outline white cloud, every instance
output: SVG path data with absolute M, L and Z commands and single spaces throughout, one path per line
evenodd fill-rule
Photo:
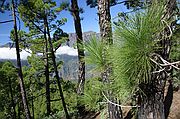
M 0 59 L 16 59 L 16 49 L 14 48 L 10 48 L 12 49 L 8 48 L 0 48 Z M 58 50 L 57 48 L 56 55 L 58 55 L 65 54 L 73 56 L 77 56 L 78 52 L 77 54 L 77 49 L 72 48 L 67 46 L 64 46 L 60 47 Z M 21 58 L 22 59 L 24 60 L 27 59 L 28 56 L 30 56 L 30 53 L 27 53 L 32 51 L 25 52 L 27 51 L 23 50 L 20 52 Z
M 78 54 L 77 49 L 72 48 L 72 47 L 67 46 L 64 46 L 60 47 L 58 50 L 57 48 L 56 55 L 58 55 L 65 54 L 73 56 L 77 56 Z
M 8 48 L 0 48 L 0 59 L 16 59 L 16 49 L 14 48 L 10 48 L 12 49 Z M 21 59 L 25 60 L 26 58 L 27 60 L 27 56 L 30 56 L 30 53 L 29 53 L 24 50 L 20 52 Z

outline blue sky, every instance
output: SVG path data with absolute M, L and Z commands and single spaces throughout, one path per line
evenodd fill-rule
M 83 19 L 82 21 L 81 19 L 82 28 L 83 32 L 90 31 L 92 31 L 99 32 L 98 19 L 97 12 L 97 8 L 90 8 L 90 7 L 86 5 L 86 0 L 78 0 L 79 7 L 83 8 L 84 12 L 84 13 L 80 15 Z M 71 12 L 65 11 L 63 11 L 58 15 L 58 19 L 63 18 L 67 18 L 68 21 L 67 22 L 64 26 L 60 27 L 66 32 L 69 33 L 73 33 L 75 31 L 74 28 L 73 18 L 70 13 Z M 5 24 L 0 24 L 0 45 L 4 44 L 10 41 L 9 36 L 10 32 L 13 27 L 13 23 L 7 23 Z M 111 7 L 111 14 L 112 18 L 116 16 L 119 12 L 123 12 L 127 11 L 127 10 L 124 5 L 116 5 Z M 12 19 L 11 12 L 5 12 L 4 14 L 0 13 L 0 21 L 3 21 Z M 25 28 L 23 22 L 20 23 L 21 29 L 22 30 L 27 30 L 27 28 Z

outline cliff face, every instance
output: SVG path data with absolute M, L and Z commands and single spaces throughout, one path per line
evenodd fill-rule
M 91 31 L 87 31 L 89 32 L 84 32 L 83 35 L 83 40 L 86 42 L 90 40 L 92 36 L 94 36 L 98 38 L 100 38 L 100 33 L 98 33 Z M 74 33 L 69 33 L 69 40 L 67 44 L 71 47 L 73 47 L 76 43 L 76 34 Z

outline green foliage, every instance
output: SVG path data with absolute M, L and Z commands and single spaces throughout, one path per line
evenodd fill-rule
M 172 38 L 172 43 L 171 48 L 170 57 L 173 62 L 179 61 L 180 57 L 180 33 L 179 35 L 180 29 L 180 25 L 178 24 L 176 24 L 176 29 L 174 30 L 174 34 Z M 176 87 L 180 86 L 180 71 L 174 69 L 173 72 L 174 86 L 175 87 Z
M 105 64 L 104 60 L 108 61 L 107 63 L 112 65 L 113 74 L 111 76 L 111 82 L 113 83 L 103 87 L 110 88 L 113 92 L 114 96 L 119 97 L 123 101 L 127 100 L 131 96 L 130 94 L 138 88 L 138 84 L 142 82 L 147 83 L 151 81 L 151 75 L 153 66 L 150 57 L 151 54 L 161 49 L 158 45 L 158 43 L 161 39 L 158 38 L 159 33 L 163 30 L 165 26 L 161 19 L 164 13 L 164 7 L 163 3 L 154 2 L 149 8 L 142 11 L 139 11 L 128 16 L 126 20 L 120 19 L 116 24 L 114 34 L 114 44 L 108 47 L 103 44 L 98 40 L 94 38 L 85 45 L 85 49 L 87 50 L 87 58 L 86 56 L 87 61 L 99 68 L 104 69 Z M 107 57 L 103 58 L 103 50 L 107 49 Z
M 14 113 L 12 109 L 12 100 L 15 104 L 16 101 L 18 101 L 18 96 L 19 94 L 17 89 L 18 89 L 17 72 L 16 68 L 15 68 L 11 62 L 7 61 L 7 62 L 0 63 L 0 118 L 5 119 L 13 118 L 13 113 Z M 13 100 L 11 96 L 15 97 L 13 98 Z
M 60 11 L 65 10 L 69 9 L 69 2 L 67 1 L 62 1 L 59 7 L 56 8 L 56 12 L 62 12 Z
M 87 51 L 87 56 L 85 57 L 85 61 L 89 64 L 90 64 L 94 65 L 95 69 L 100 70 L 98 71 L 102 71 L 103 70 L 105 65 L 103 57 L 103 52 L 105 45 L 106 44 L 104 44 L 98 39 L 94 36 L 93 36 L 90 41 L 86 42 L 84 46 L 86 51 Z
M 76 115 L 75 114 L 77 113 L 76 105 L 77 107 L 77 101 L 76 86 L 74 82 L 66 80 L 62 81 L 61 79 L 61 82 L 63 90 L 64 97 L 66 101 L 66 106 L 67 104 L 68 111 L 72 117 Z M 54 119 L 59 118 L 63 118 L 65 114 L 64 115 L 63 106 L 62 104 L 59 104 L 59 101 L 61 101 L 59 98 L 59 93 L 57 85 L 55 79 L 53 79 L 53 82 L 55 83 L 51 84 L 51 99 L 52 100 L 58 100 L 56 101 L 52 101 L 51 104 L 52 109 L 52 113 L 49 117 L 45 117 L 45 119 L 48 118 L 46 119 L 52 118 Z M 53 90 L 54 88 L 54 91 L 52 91 Z
M 102 93 L 102 89 L 103 85 L 101 81 L 97 78 L 92 78 L 94 79 L 90 79 L 86 81 L 84 88 L 85 88 L 84 91 L 84 95 L 81 96 L 80 100 L 83 105 L 85 105 L 86 109 L 90 111 L 100 111 L 102 108 L 101 102 L 103 101 Z
M 64 32 L 63 31 L 62 29 L 58 28 L 57 28 L 53 34 L 53 45 L 55 49 L 57 49 L 64 43 L 68 40 L 70 40 L 68 38 L 68 34 Z
M 18 38 L 19 42 L 18 40 L 19 44 L 19 47 L 22 49 L 26 49 L 30 47 L 30 42 L 29 44 L 30 38 L 30 34 L 26 33 L 25 31 L 19 30 L 18 33 Z M 14 29 L 12 29 L 10 34 L 10 38 L 14 43 L 15 45 L 15 34 Z
M 180 33 L 179 35 L 180 30 L 180 26 L 178 23 L 176 26 L 176 29 L 174 30 L 174 34 L 172 38 L 172 46 L 171 50 L 170 57 L 173 61 L 176 61 L 180 59 Z
M 43 118 L 46 119 L 58 119 L 62 118 L 63 114 L 62 116 L 62 112 L 58 111 L 60 112 L 56 112 L 55 114 L 51 114 L 50 116 Z
M 108 114 L 108 110 L 106 109 L 105 109 L 101 111 L 100 115 L 100 119 L 107 119 L 107 116 L 106 115 Z
M 152 63 L 150 59 L 150 55 L 161 48 L 157 46 L 157 41 L 161 41 L 158 38 L 159 33 L 163 30 L 164 26 L 161 20 L 162 17 L 164 12 L 164 6 L 155 2 L 147 9 L 143 11 L 132 14 L 127 17 L 126 21 L 122 20 L 124 21 L 119 20 L 119 21 L 115 27 L 115 44 L 111 50 L 110 52 L 112 60 L 113 68 L 113 72 L 115 83 L 115 87 L 112 87 L 118 90 L 116 90 L 117 94 L 121 96 L 122 94 L 127 95 L 133 91 L 135 87 L 137 87 L 139 83 L 144 82 L 142 83 L 147 83 L 151 81 L 151 73 L 153 67 Z

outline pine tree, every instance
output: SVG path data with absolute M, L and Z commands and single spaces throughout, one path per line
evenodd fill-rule
M 15 5 L 14 0 L 12 0 L 12 11 L 14 22 L 14 31 L 15 35 L 14 33 L 15 36 L 14 36 L 16 48 L 17 60 L 18 73 L 20 86 L 22 98 L 24 108 L 26 116 L 27 119 L 31 119 L 30 111 L 28 105 L 26 94 L 24 83 L 22 70 L 21 63 L 20 55 L 19 42 L 17 29 L 16 16 L 15 9 Z
M 61 79 L 58 72 L 56 60 L 55 53 L 55 49 L 53 45 L 53 41 L 50 34 L 50 23 L 54 20 L 56 19 L 55 10 L 53 7 L 56 6 L 56 3 L 51 1 L 44 1 L 40 0 L 38 1 L 30 0 L 32 1 L 28 1 L 28 3 L 22 5 L 20 9 L 22 18 L 24 22 L 26 22 L 29 26 L 30 29 L 34 28 L 41 33 L 45 34 L 44 35 L 46 46 L 45 56 L 46 64 L 46 74 L 48 70 L 47 69 L 48 63 L 47 58 L 51 59 L 54 73 L 55 73 L 55 77 L 56 77 L 59 90 L 59 92 L 63 107 L 64 107 L 65 114 L 67 119 L 70 118 L 68 113 L 64 97 L 63 92 L 61 85 Z M 47 101 L 47 107 L 49 108 L 50 104 L 49 96 L 50 93 L 48 92 L 49 86 L 49 81 L 47 80 L 46 84 L 47 88 Z M 49 110 L 51 109 L 47 109 L 48 113 L 51 111 Z M 41 29 L 42 25 L 44 29 L 43 30 Z M 60 46 L 58 43 L 58 48 Z M 41 24 L 41 26 L 39 25 L 36 24 Z M 59 39 L 57 40 L 61 40 L 63 39 Z M 46 76 L 48 76 L 47 73 Z M 58 42 L 59 44 L 59 41 L 57 41 Z M 47 47 L 48 45 L 48 49 Z

